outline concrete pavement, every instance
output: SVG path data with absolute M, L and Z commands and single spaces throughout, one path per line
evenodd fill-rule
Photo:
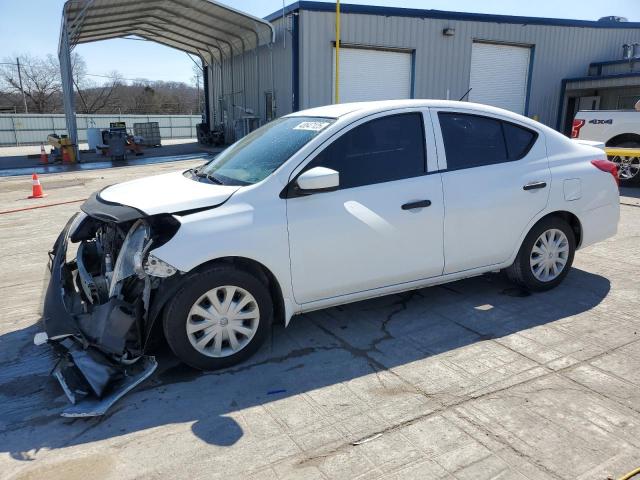
M 33 346 L 47 251 L 79 202 L 0 215 L 0 478 L 119 478 L 332 479 L 358 478 L 439 479 L 613 479 L 640 465 L 640 212 L 635 191 L 625 191 L 619 233 L 615 238 L 577 253 L 573 269 L 561 287 L 543 294 L 527 294 L 494 274 L 400 295 L 389 296 L 295 317 L 287 329 L 276 327 L 266 345 L 250 361 L 225 371 L 202 374 L 180 364 L 165 350 L 160 351 L 158 372 L 100 419 L 74 420 L 58 417 L 67 400 L 55 381 L 48 376 L 52 360 L 47 348 Z M 102 186 L 143 175 L 193 166 L 197 161 L 41 176 L 47 199 L 24 201 L 31 185 L 27 177 L 0 178 L 0 211 L 81 199 Z

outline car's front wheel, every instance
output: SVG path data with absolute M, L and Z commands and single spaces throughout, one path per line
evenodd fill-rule
M 532 291 L 542 291 L 550 289 L 560 284 L 571 268 L 575 252 L 575 235 L 570 225 L 560 217 L 549 217 L 538 222 L 527 235 L 524 240 L 513 264 L 506 269 L 507 276 L 515 283 Z
M 193 367 L 204 370 L 213 370 L 231 366 L 244 360 L 253 354 L 262 344 L 268 333 L 273 318 L 273 304 L 267 287 L 264 283 L 248 272 L 229 266 L 217 266 L 202 272 L 191 279 L 170 302 L 166 309 L 163 321 L 166 340 L 173 351 L 183 362 Z

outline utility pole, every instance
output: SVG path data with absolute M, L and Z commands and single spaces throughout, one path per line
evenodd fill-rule
M 22 94 L 24 107 L 24 114 L 28 113 L 26 98 L 24 91 L 23 86 L 21 75 L 21 70 L 19 58 L 16 58 L 17 62 L 16 62 L 18 74 L 19 82 L 20 89 Z

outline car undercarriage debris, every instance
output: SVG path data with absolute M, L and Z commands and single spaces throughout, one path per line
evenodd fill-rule
M 179 223 L 169 215 L 149 217 L 129 207 L 105 204 L 92 197 L 82 207 L 83 211 L 71 218 L 55 243 L 50 256 L 50 278 L 44 301 L 43 320 L 45 332 L 39 332 L 33 340 L 37 344 L 49 343 L 59 359 L 52 371 L 72 405 L 62 413 L 63 416 L 82 417 L 102 415 L 121 397 L 151 375 L 157 366 L 155 358 L 144 354 L 156 315 L 149 314 L 158 287 L 170 277 L 180 273 L 175 268 L 148 254 L 152 245 L 159 245 L 168 240 L 177 230 Z M 71 253 L 70 243 L 78 244 L 74 259 Z
M 150 376 L 158 366 L 154 356 L 143 356 L 138 362 L 119 371 L 119 378 L 107 377 L 111 384 L 108 392 L 100 396 L 86 396 L 80 402 L 76 396 L 76 391 L 69 384 L 64 372 L 65 366 L 58 364 L 53 374 L 59 382 L 65 393 L 73 405 L 65 409 L 61 415 L 65 417 L 91 417 L 104 415 L 114 403 Z M 102 364 L 85 363 L 84 368 L 103 367 Z M 83 363 L 78 363 L 78 358 L 73 358 L 78 367 Z

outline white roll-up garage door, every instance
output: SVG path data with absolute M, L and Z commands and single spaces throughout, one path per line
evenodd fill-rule
M 490 105 L 502 108 L 521 114 L 525 113 L 528 76 L 530 64 L 530 48 L 517 46 L 474 42 L 472 48 L 472 53 L 470 75 L 470 86 L 472 90 L 469 94 L 469 101 Z
M 339 99 L 340 103 L 393 99 L 407 99 L 411 97 L 412 53 L 372 49 L 340 47 L 339 78 Z M 333 87 L 332 100 L 335 99 L 335 47 L 333 53 Z

